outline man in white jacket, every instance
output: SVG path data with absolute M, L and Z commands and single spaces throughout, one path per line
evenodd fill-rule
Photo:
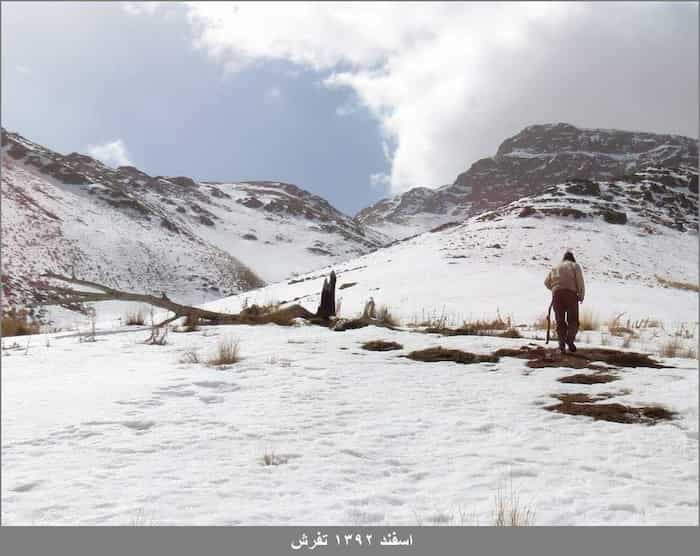
M 581 267 L 575 260 L 573 253 L 567 251 L 564 256 L 562 262 L 553 267 L 547 276 L 544 283 L 547 288 L 552 291 L 552 304 L 555 314 L 560 350 L 564 353 L 567 346 L 571 352 L 576 352 L 576 347 L 574 343 L 578 328 L 579 321 L 578 310 L 578 304 L 583 302 L 585 294 L 585 286 Z

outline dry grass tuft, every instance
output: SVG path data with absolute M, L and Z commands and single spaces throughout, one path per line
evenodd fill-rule
M 145 317 L 144 313 L 142 309 L 135 310 L 137 311 L 127 313 L 125 319 L 125 324 L 128 326 L 144 325 L 145 321 Z
M 647 317 L 648 318 L 641 319 L 635 322 L 633 328 L 637 329 L 646 328 L 663 328 L 663 324 L 660 320 Z
M 23 310 L 15 311 L 17 310 L 12 309 L 2 318 L 1 327 L 2 337 L 29 335 L 38 334 L 40 331 L 40 327 L 39 323 L 35 321 L 31 321 L 27 312 Z
M 468 364 L 486 362 L 498 362 L 498 356 L 492 355 L 481 355 L 454 349 L 448 349 L 438 346 L 436 347 L 411 352 L 406 357 L 416 361 L 429 362 L 452 361 L 457 363 Z
M 197 364 L 201 363 L 197 349 L 191 349 L 186 351 L 185 351 L 179 360 L 180 363 L 185 364 Z
M 629 318 L 625 324 L 621 323 L 621 319 L 624 313 L 620 313 L 612 317 L 611 317 L 607 323 L 608 330 L 611 335 L 619 337 L 626 336 L 634 337 L 636 335 L 635 331 L 631 328 L 631 324 Z
M 447 313 L 444 306 L 440 313 L 436 310 L 429 312 L 422 310 L 420 317 L 415 313 L 410 323 L 409 321 L 406 326 L 414 328 L 428 328 L 436 330 L 443 330 L 460 322 L 455 313 Z
M 392 314 L 390 310 L 387 306 L 383 305 L 378 308 L 375 319 L 389 326 L 396 327 L 400 325 L 399 321 Z
M 430 324 L 436 325 L 427 327 L 423 332 L 430 333 L 435 333 L 447 336 L 491 336 L 511 338 L 518 338 L 522 337 L 521 333 L 513 326 L 511 317 L 502 318 L 499 312 L 497 312 L 497 317 L 491 320 L 485 319 L 480 319 L 468 321 L 466 320 L 457 328 L 449 328 L 446 324 L 446 319 L 441 319 Z
M 498 310 L 497 315 L 495 319 L 490 320 L 480 319 L 472 321 L 464 321 L 464 322 L 461 328 L 467 330 L 472 330 L 476 333 L 490 331 L 504 331 L 513 328 L 512 319 L 510 316 L 503 318 Z
M 656 275 L 655 276 L 658 282 L 665 287 L 669 288 L 667 287 L 683 290 L 698 292 L 700 292 L 700 286 L 696 283 L 692 283 L 681 281 L 677 281 L 666 279 L 660 276 Z
M 596 330 L 600 329 L 600 322 L 598 314 L 589 309 L 584 309 L 579 312 L 579 330 L 587 331 Z
M 373 351 L 384 351 L 399 350 L 403 349 L 403 345 L 396 342 L 391 341 L 377 340 L 364 342 L 361 347 L 366 350 Z
M 688 359 L 698 359 L 698 353 L 696 348 L 692 346 L 688 346 L 685 350 L 682 356 Z
M 679 327 L 674 331 L 673 335 L 680 338 L 689 339 L 693 339 L 695 336 L 695 332 L 697 328 L 697 325 L 691 328 L 687 323 L 681 323 Z
M 224 339 L 219 342 L 215 355 L 207 360 L 207 365 L 215 367 L 230 365 L 240 361 L 239 352 L 239 341 L 231 339 Z
M 697 350 L 692 346 L 686 346 L 678 337 L 674 337 L 663 343 L 659 351 L 660 355 L 665 358 L 675 358 L 677 357 L 682 358 L 697 359 Z
M 263 465 L 268 466 L 275 466 L 287 463 L 288 462 L 288 458 L 284 456 L 280 456 L 273 453 L 275 452 L 267 452 L 262 456 L 262 461 Z
M 677 338 L 671 338 L 663 344 L 660 348 L 659 352 L 662 357 L 669 358 L 674 358 L 678 356 L 683 346 L 682 342 Z
M 514 492 L 511 485 L 510 489 L 508 493 L 504 493 L 502 488 L 499 488 L 495 502 L 495 508 L 493 514 L 493 524 L 498 527 L 513 526 L 511 527 L 529 526 L 534 524 L 535 512 L 531 508 L 526 505 L 521 504 L 518 494 Z
M 536 329 L 537 330 L 546 330 L 547 328 L 547 315 L 543 314 L 535 320 L 533 324 L 532 323 L 532 328 Z M 551 328 L 551 325 L 553 322 L 549 324 Z M 552 321 L 554 320 L 552 317 Z

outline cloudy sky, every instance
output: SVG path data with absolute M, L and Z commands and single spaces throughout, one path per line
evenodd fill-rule
M 383 196 L 419 185 L 432 187 L 451 182 L 476 159 L 492 155 L 503 140 L 530 124 L 562 121 L 585 127 L 618 128 L 698 136 L 698 3 L 689 3 L 309 3 L 134 3 L 11 2 L 2 4 L 2 125 L 60 152 L 83 151 L 114 165 L 133 164 L 154 175 L 184 175 L 213 180 L 271 179 L 289 181 L 321 195 L 350 215 Z

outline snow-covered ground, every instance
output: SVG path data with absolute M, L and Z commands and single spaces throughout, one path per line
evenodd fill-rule
M 561 384 L 555 379 L 578 371 L 562 368 L 530 370 L 521 358 L 473 365 L 416 362 L 403 357 L 408 351 L 438 345 L 486 354 L 501 346 L 519 347 L 530 340 L 486 337 L 441 337 L 410 331 L 392 331 L 372 327 L 340 333 L 313 326 L 209 327 L 193 333 L 169 333 L 167 346 L 143 345 L 147 330 L 105 334 L 92 344 L 67 333 L 16 339 L 20 348 L 2 350 L 2 521 L 3 525 L 136 524 L 491 524 L 497 492 L 515 492 L 521 505 L 535 511 L 535 525 L 698 524 L 698 361 L 672 358 L 668 369 L 621 369 L 616 383 L 591 385 Z M 653 425 L 621 424 L 553 413 L 542 408 L 563 392 L 612 393 L 611 403 L 661 404 L 679 414 L 674 420 Z M 195 348 L 203 360 L 226 338 L 239 339 L 242 360 L 226 370 L 179 362 L 185 352 Z M 403 343 L 403 351 L 370 352 L 360 349 L 360 343 L 378 338 Z M 278 465 L 263 465 L 264 454 L 275 454 Z
M 546 312 L 550 297 L 542 280 L 566 248 L 573 249 L 584 270 L 588 290 L 582 309 L 594 312 L 601 330 L 580 332 L 579 345 L 611 345 L 661 355 L 665 343 L 680 342 L 679 356 L 698 355 L 698 292 L 663 286 L 659 279 L 698 284 L 698 232 L 671 229 L 660 216 L 639 218 L 630 207 L 627 225 L 608 224 L 592 210 L 578 220 L 544 215 L 552 208 L 589 205 L 548 195 L 523 200 L 540 211 L 521 219 L 522 201 L 437 233 L 428 233 L 335 266 L 340 317 L 358 316 L 369 297 L 388 308 L 405 328 L 397 332 L 375 327 L 339 332 L 315 326 L 208 327 L 190 334 L 170 332 L 165 346 L 144 345 L 149 328 L 128 329 L 119 322 L 121 305 L 97 306 L 98 342 L 82 342 L 90 322 L 48 335 L 2 339 L 2 524 L 490 524 L 499 492 L 514 492 L 522 506 L 535 512 L 536 525 L 698 525 L 698 358 L 663 359 L 670 369 L 616 369 L 617 382 L 591 385 L 563 384 L 556 379 L 578 372 L 565 367 L 531 370 L 522 359 L 503 357 L 499 362 L 468 365 L 415 362 L 404 357 L 409 351 L 438 345 L 480 353 L 542 341 L 543 332 L 530 326 Z M 635 406 L 659 404 L 676 413 L 673 419 L 652 426 L 601 421 L 544 410 L 561 393 L 610 394 L 609 402 Z M 295 302 L 315 311 L 326 269 L 206 304 L 208 308 L 234 312 L 251 303 Z M 512 319 L 525 338 L 445 337 L 423 333 L 409 326 L 436 319 L 453 326 L 472 320 L 499 316 Z M 239 340 L 242 360 L 225 370 L 180 361 L 193 349 L 205 361 L 227 337 Z M 361 349 L 361 342 L 379 339 L 401 342 L 402 351 L 371 352 Z M 610 335 L 606 322 L 620 313 L 621 324 L 633 327 L 634 337 Z
M 243 304 L 296 300 L 313 310 L 319 302 L 322 279 L 333 269 L 337 274 L 337 296 L 341 301 L 340 316 L 349 317 L 359 313 L 371 296 L 377 305 L 386 305 L 395 317 L 407 324 L 443 317 L 454 326 L 465 320 L 510 316 L 515 324 L 530 324 L 546 312 L 552 295 L 543 285 L 545 276 L 567 249 L 572 249 L 583 268 L 587 292 L 580 310 L 592 313 L 604 322 L 621 313 L 623 321 L 660 320 L 670 331 L 684 324 L 697 325 L 698 292 L 664 287 L 657 278 L 698 284 L 698 233 L 677 231 L 662 226 L 648 227 L 649 233 L 633 220 L 623 226 L 604 223 L 603 219 L 577 220 L 566 218 L 519 218 L 520 205 L 517 201 L 494 220 L 470 219 L 461 225 L 435 233 L 428 233 L 337 265 L 208 304 L 210 308 L 237 313 Z M 546 196 L 540 198 L 544 204 L 549 202 Z

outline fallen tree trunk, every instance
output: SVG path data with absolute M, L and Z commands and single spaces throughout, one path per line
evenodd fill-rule
M 175 316 L 164 320 L 159 326 L 166 324 L 182 317 L 198 318 L 211 324 L 223 325 L 228 324 L 262 324 L 273 323 L 289 325 L 296 318 L 302 318 L 313 322 L 317 320 L 316 316 L 300 305 L 296 304 L 271 312 L 261 312 L 254 306 L 236 314 L 223 313 L 180 304 L 170 300 L 164 292 L 160 297 L 152 295 L 121 291 L 102 284 L 73 277 L 65 276 L 51 272 L 47 272 L 41 277 L 99 291 L 86 291 L 68 287 L 57 286 L 46 283 L 36 285 L 47 293 L 46 305 L 74 305 L 103 301 L 128 301 L 148 304 L 172 312 Z

